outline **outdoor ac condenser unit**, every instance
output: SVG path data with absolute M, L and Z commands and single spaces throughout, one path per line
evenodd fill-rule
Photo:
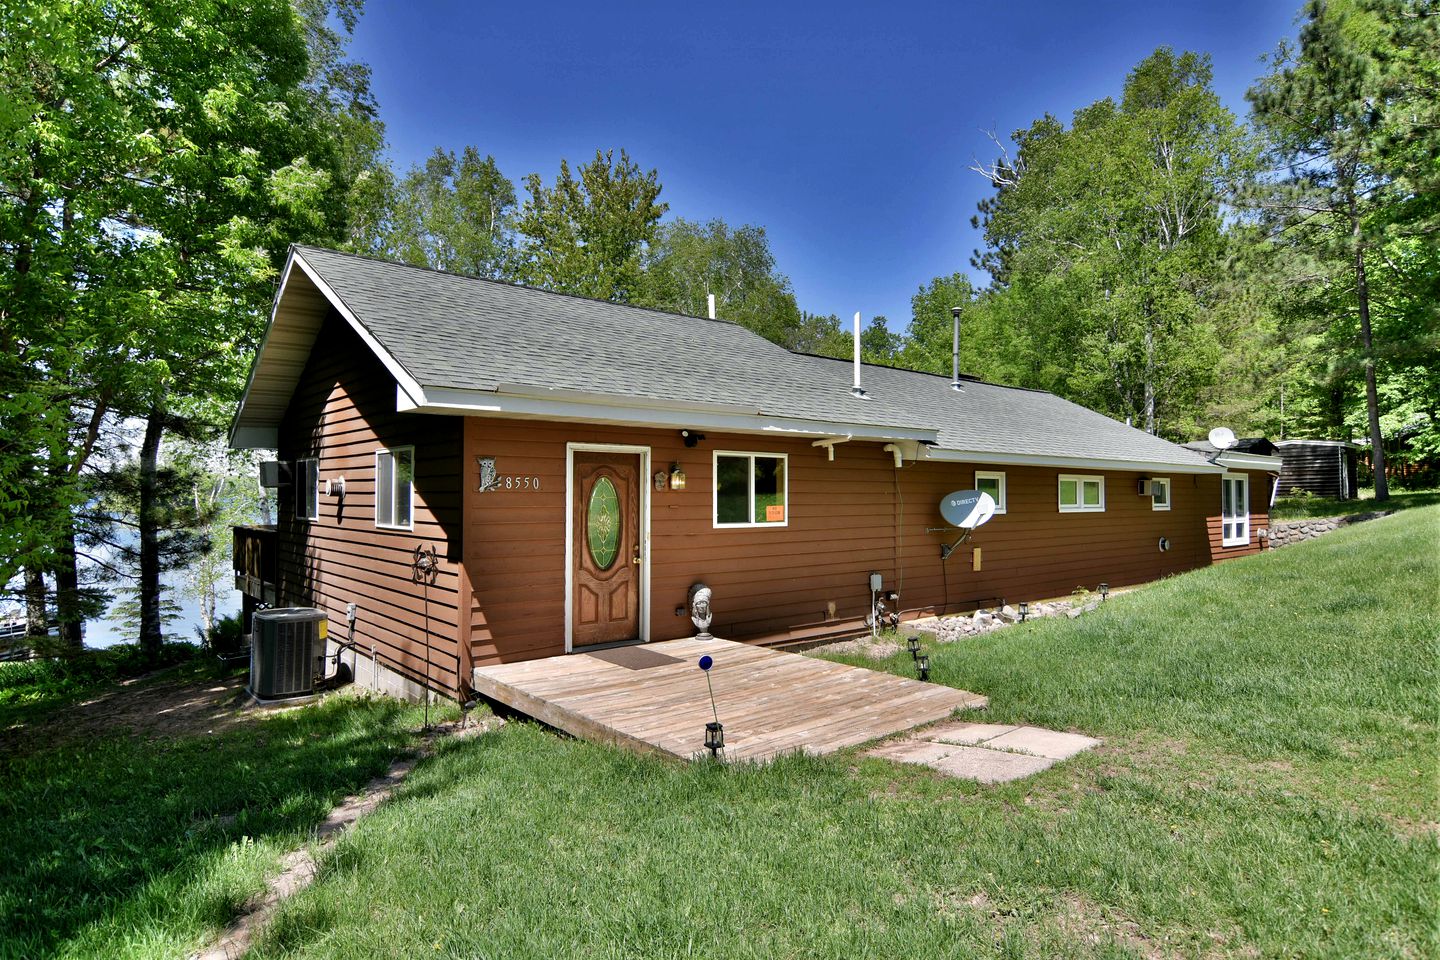
M 252 620 L 252 642 L 249 692 L 259 700 L 282 699 L 308 695 L 313 692 L 316 676 L 323 673 L 328 621 L 324 612 L 314 608 L 293 607 L 255 611 Z

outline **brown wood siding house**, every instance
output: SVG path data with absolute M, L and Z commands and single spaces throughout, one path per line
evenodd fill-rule
M 664 640 L 693 635 L 687 604 L 694 583 L 711 588 L 717 636 L 763 643 L 807 640 L 863 630 L 870 607 L 869 576 L 878 572 L 906 618 L 1146 582 L 1262 549 L 1276 458 L 1211 456 L 1178 447 L 1043 393 L 880 368 L 864 367 L 868 398 L 850 394 L 850 364 L 789 354 L 732 324 L 668 315 L 297 247 L 287 268 L 271 323 L 231 433 L 234 446 L 275 448 L 294 479 L 279 488 L 272 601 L 322 608 L 357 680 L 411 696 L 423 688 L 463 696 L 474 666 L 563 654 L 591 643 Z M 943 523 L 937 505 L 947 493 L 980 487 L 995 492 L 1001 509 L 945 560 L 941 553 L 961 532 Z M 436 550 L 440 574 L 427 591 L 412 575 L 416 548 Z

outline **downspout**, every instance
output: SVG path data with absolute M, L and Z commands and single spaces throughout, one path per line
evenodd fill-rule
M 903 468 L 902 459 L 903 453 L 901 448 L 898 444 L 890 443 L 882 447 L 883 451 L 891 453 L 894 459 L 894 465 L 897 470 Z

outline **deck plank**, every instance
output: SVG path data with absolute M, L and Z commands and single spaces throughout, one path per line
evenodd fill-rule
M 687 759 L 703 753 L 703 728 L 713 715 L 704 675 L 696 666 L 700 656 L 709 654 L 716 663 L 710 674 L 731 760 L 766 760 L 791 751 L 823 755 L 951 716 L 957 710 L 985 707 L 987 698 L 970 692 L 748 644 L 692 638 L 649 644 L 645 648 L 681 661 L 634 670 L 583 654 L 475 668 L 473 685 L 479 693 L 578 738 Z

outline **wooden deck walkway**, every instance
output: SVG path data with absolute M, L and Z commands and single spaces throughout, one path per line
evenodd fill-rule
M 710 673 L 729 760 L 761 760 L 792 752 L 825 754 L 948 717 L 958 709 L 986 707 L 988 698 L 962 690 L 731 641 L 684 639 L 474 669 L 474 685 L 479 693 L 579 738 L 689 759 L 703 754 L 704 724 L 713 719 L 704 673 L 696 665 L 706 653 L 715 661 Z

